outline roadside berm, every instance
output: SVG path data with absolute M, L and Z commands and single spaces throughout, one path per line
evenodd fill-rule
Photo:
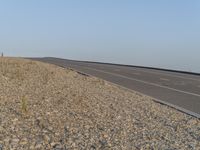
M 17 58 L 10 58 L 0 57 L 0 149 L 6 150 L 9 149 L 23 150 L 32 149 L 53 149 L 57 150 L 74 149 L 133 149 L 200 149 L 200 120 L 176 110 L 168 106 L 157 103 L 151 98 L 133 91 L 132 92 L 103 80 L 90 76 L 80 74 L 68 68 L 63 68 L 56 66 L 39 62 Z

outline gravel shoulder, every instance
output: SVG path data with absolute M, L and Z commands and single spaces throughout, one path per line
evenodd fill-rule
M 93 77 L 83 75 L 71 70 L 48 64 L 19 58 L 0 58 L 0 150 L 3 146 L 3 150 L 12 149 L 22 150 L 25 149 L 53 149 L 57 150 L 72 149 L 148 149 L 200 149 L 200 120 L 169 107 L 155 102 L 151 98 L 135 92 L 131 92 L 103 80 Z

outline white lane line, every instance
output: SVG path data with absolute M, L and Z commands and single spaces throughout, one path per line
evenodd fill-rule
M 158 74 L 167 76 L 171 77 L 175 77 L 185 79 L 196 81 L 200 82 L 200 79 L 197 79 L 186 77 L 181 76 L 177 75 L 173 75 L 166 73 L 162 73 L 150 71 L 146 71 L 138 69 L 131 68 L 131 70 L 134 70 L 143 72 L 148 73 L 156 74 L 160 75 Z
M 165 78 L 160 78 L 160 80 L 165 81 L 171 81 L 169 79 Z
M 114 69 L 114 71 L 120 72 L 122 70 L 118 69 Z
M 134 72 L 136 73 L 132 73 L 130 74 L 137 75 L 141 75 L 141 73 Z
M 147 70 L 149 71 L 142 70 L 142 68 L 131 68 L 130 66 L 130 70 L 133 70 L 147 73 L 155 74 L 159 75 L 163 75 L 171 77 L 175 77 L 183 79 L 191 80 L 200 82 L 200 79 L 196 79 L 188 77 L 184 77 L 182 76 L 169 74 L 166 72 L 167 73 L 155 72 L 157 70 L 153 71 Z M 88 67 L 92 67 L 92 65 L 87 65 Z
M 200 95 L 198 94 L 185 91 L 180 90 L 173 88 L 165 86 L 160 85 L 158 84 L 145 81 L 133 78 L 128 77 L 126 76 L 113 73 L 109 72 L 96 69 L 88 67 L 82 66 L 81 67 L 85 68 L 99 72 L 106 73 L 104 74 L 109 74 L 115 76 L 121 77 L 127 79 L 139 82 L 149 85 L 156 86 L 158 87 L 167 89 L 181 93 L 187 94 L 195 96 L 200 97 Z

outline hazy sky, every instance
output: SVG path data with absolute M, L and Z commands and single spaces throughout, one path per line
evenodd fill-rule
M 5 54 L 12 56 L 53 56 L 71 59 L 86 60 L 110 62 L 139 65 L 159 67 L 177 69 L 191 71 L 200 72 L 200 0 L 97 0 L 8 0 L 0 0 L 0 51 L 4 51 Z

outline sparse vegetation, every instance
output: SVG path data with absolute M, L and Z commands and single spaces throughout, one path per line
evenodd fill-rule
M 3 76 L 6 76 L 7 70 L 7 64 L 8 62 L 2 57 L 0 58 L 1 62 L 1 72 Z
M 27 99 L 25 96 L 22 96 L 21 101 L 21 105 L 22 113 L 25 113 L 25 115 L 28 111 L 27 102 L 28 104 Z

